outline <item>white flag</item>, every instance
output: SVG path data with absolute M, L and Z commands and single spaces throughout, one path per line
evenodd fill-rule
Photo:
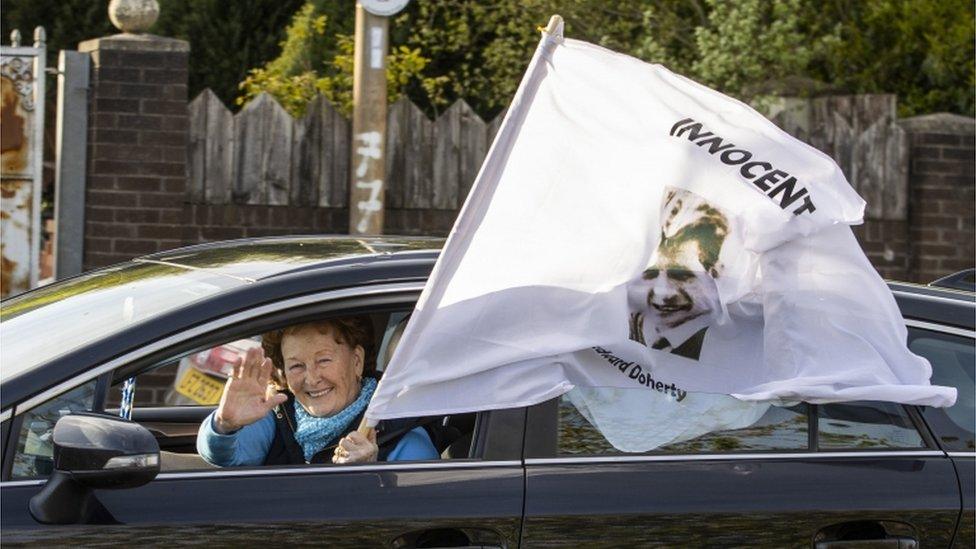
M 865 399 L 942 406 L 954 403 L 955 389 L 930 385 L 930 364 L 906 349 L 907 331 L 891 294 L 859 248 L 848 225 L 861 223 L 864 205 L 832 159 L 788 135 L 746 105 L 659 67 L 587 43 L 544 36 L 366 415 L 371 421 L 393 417 L 435 415 L 536 404 L 578 387 L 638 388 L 675 400 L 678 393 L 713 393 L 750 401 L 807 401 L 817 403 Z M 728 398 L 715 396 L 716 407 Z

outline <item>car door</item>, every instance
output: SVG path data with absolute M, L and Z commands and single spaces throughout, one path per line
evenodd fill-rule
M 932 383 L 955 387 L 958 392 L 957 401 L 954 406 L 943 409 L 926 407 L 922 409 L 924 417 L 935 433 L 935 437 L 946 451 L 955 465 L 962 491 L 962 510 L 955 539 L 955 546 L 963 547 L 971 546 L 976 536 L 976 436 L 976 383 L 976 333 L 972 330 L 925 322 L 909 320 L 909 348 L 914 352 L 928 359 L 933 367 Z
M 114 524 L 51 526 L 39 525 L 28 513 L 28 502 L 45 484 L 44 458 L 28 466 L 29 446 L 40 447 L 46 422 L 56 421 L 57 415 L 83 409 L 97 409 L 98 389 L 108 375 L 117 379 L 145 369 L 145 361 L 161 362 L 157 355 L 184 356 L 198 341 L 227 342 L 281 323 L 283 318 L 304 320 L 316 315 L 410 310 L 420 286 L 392 285 L 386 289 L 372 286 L 365 296 L 346 290 L 282 302 L 254 313 L 199 326 L 172 337 L 165 345 L 118 359 L 117 363 L 94 368 L 104 374 L 16 413 L 10 420 L 7 479 L 0 486 L 5 542 L 27 541 L 49 545 L 106 543 L 251 545 L 258 543 L 297 543 L 343 547 L 518 546 L 524 485 L 521 457 L 525 409 L 503 410 L 478 414 L 468 455 L 462 458 L 349 465 L 313 465 L 164 471 L 143 487 L 120 490 L 100 490 L 95 493 Z M 133 417 L 163 433 L 167 429 L 174 433 L 169 448 L 180 451 L 188 424 L 196 422 L 211 409 L 205 406 L 137 408 Z M 15 462 L 20 474 L 10 477 Z
M 796 546 L 841 547 L 849 540 L 915 540 L 923 546 L 948 547 L 959 510 L 959 494 L 952 463 L 934 445 L 910 408 L 886 403 L 853 403 L 844 405 L 773 407 L 752 427 L 709 434 L 646 454 L 628 454 L 617 451 L 564 399 L 529 409 L 526 451 L 526 505 L 522 540 L 528 546 Z

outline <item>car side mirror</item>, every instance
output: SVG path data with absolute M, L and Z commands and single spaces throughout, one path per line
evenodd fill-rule
M 86 523 L 92 520 L 112 522 L 104 517 L 107 513 L 92 493 L 93 489 L 116 489 L 137 487 L 148 483 L 158 474 L 160 466 L 159 446 L 152 434 L 139 424 L 109 416 L 90 414 L 73 414 L 62 417 L 55 426 L 52 436 L 54 472 L 41 491 L 30 500 L 29 507 L 31 514 L 37 521 L 47 524 L 69 524 Z

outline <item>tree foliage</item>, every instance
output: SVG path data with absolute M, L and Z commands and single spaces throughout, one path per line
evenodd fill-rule
M 309 2 L 301 8 L 287 28 L 285 40 L 281 44 L 282 52 L 280 56 L 262 67 L 251 70 L 241 85 L 243 93 L 236 101 L 242 105 L 263 91 L 272 94 L 289 112 L 297 116 L 303 113 L 306 105 L 320 92 L 344 114 L 351 113 L 354 59 L 354 37 L 341 31 L 342 17 L 334 13 L 332 17 L 317 10 L 316 4 Z M 392 48 L 387 60 L 388 99 L 391 103 L 400 97 L 408 84 L 415 80 L 435 94 L 440 82 L 420 75 L 429 60 L 421 55 L 419 49 L 399 45 Z
M 285 27 L 304 0 L 160 0 L 160 17 L 151 32 L 190 41 L 191 50 L 189 69 L 189 91 L 192 98 L 208 87 L 229 106 L 238 93 L 238 85 L 246 76 L 251 68 L 263 63 L 277 55 Z
M 249 69 L 265 62 L 279 53 L 278 47 L 284 28 L 296 10 L 303 4 L 303 0 L 160 0 L 160 18 L 149 32 L 190 41 L 189 92 L 192 96 L 209 87 L 228 104 L 238 95 L 238 82 L 244 79 Z M 13 28 L 22 31 L 24 45 L 32 42 L 32 33 L 35 26 L 45 26 L 48 38 L 49 66 L 55 66 L 59 49 L 76 49 L 79 41 L 118 34 L 108 18 L 108 0 L 4 0 L 0 18 L 0 27 L 5 40 Z
M 767 94 L 814 95 L 825 93 L 896 93 L 902 116 L 940 111 L 973 115 L 976 74 L 974 55 L 974 4 L 969 0 L 496 0 L 415 0 L 391 20 L 390 99 L 406 94 L 432 116 L 461 97 L 485 118 L 492 117 L 509 103 L 538 40 L 537 28 L 556 12 L 566 19 L 566 35 L 659 63 L 748 102 Z M 347 110 L 351 95 L 352 41 L 355 2 L 328 0 L 160 0 L 162 16 L 152 32 L 191 41 L 190 95 L 210 86 L 227 104 L 243 92 L 244 101 L 263 90 L 273 94 L 293 112 L 298 112 L 319 91 Z M 45 25 L 53 64 L 58 49 L 75 47 L 79 41 L 115 33 L 107 18 L 107 0 L 5 0 L 0 17 L 4 36 L 19 27 L 28 43 L 34 26 Z
M 617 0 L 611 3 L 600 0 L 538 0 L 485 2 L 478 0 L 441 0 L 437 2 L 415 1 L 390 21 L 391 55 L 388 59 L 389 99 L 394 100 L 404 93 L 432 116 L 461 97 L 486 118 L 492 116 L 508 105 L 539 38 L 537 26 L 545 24 L 552 13 L 564 15 L 568 27 L 577 29 L 575 36 L 618 49 L 625 49 L 641 32 L 641 0 Z M 337 5 L 323 0 L 309 0 L 290 25 L 279 57 L 254 71 L 242 86 L 244 92 L 241 101 L 246 101 L 263 91 L 271 93 L 292 112 L 302 111 L 302 105 L 321 91 L 343 110 L 348 110 L 351 93 L 351 29 L 354 16 L 353 3 Z M 321 32 L 314 26 L 319 17 L 325 17 Z
M 632 52 L 645 59 L 661 62 L 678 71 L 732 95 L 751 101 L 768 94 L 809 96 L 827 93 L 897 93 L 901 116 L 943 111 L 974 115 L 974 8 L 972 2 L 957 0 L 831 0 L 744 0 L 733 2 L 722 0 L 689 0 L 685 2 L 655 2 L 643 12 L 650 31 Z

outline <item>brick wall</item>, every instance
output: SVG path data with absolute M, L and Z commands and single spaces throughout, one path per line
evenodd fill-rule
M 185 189 L 187 113 L 187 74 L 189 47 L 184 41 L 146 35 L 118 35 L 82 42 L 78 50 L 91 52 L 92 68 L 89 107 L 89 128 L 85 219 L 84 270 L 125 260 L 138 255 L 180 246 L 184 243 L 182 231 Z
M 868 258 L 883 278 L 893 280 L 911 280 L 909 267 L 911 252 L 909 241 L 910 237 L 908 222 L 896 220 L 867 219 L 864 224 L 853 227 L 855 235 Z
M 974 255 L 976 251 L 976 153 L 976 130 L 973 119 L 949 114 L 936 114 L 907 119 L 902 124 L 911 134 L 908 235 L 911 248 L 908 268 L 910 281 L 927 282 L 963 269 L 974 267 Z
M 889 279 L 926 283 L 960 270 L 976 266 L 976 176 L 973 169 L 976 164 L 976 120 L 962 116 L 942 113 L 900 120 L 899 124 L 909 133 L 908 216 L 903 220 L 868 219 L 854 230 L 865 253 L 882 276 Z

